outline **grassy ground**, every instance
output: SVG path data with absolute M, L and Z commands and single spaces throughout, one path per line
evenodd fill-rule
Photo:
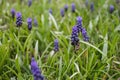
M 120 3 L 116 4 L 114 0 L 99 0 L 89 1 L 89 6 L 92 1 L 95 7 L 94 12 L 91 12 L 89 8 L 85 6 L 85 0 L 52 0 L 49 2 L 51 0 L 33 0 L 32 4 L 29 8 L 26 0 L 0 0 L 0 80 L 33 80 L 33 76 L 32 76 L 30 68 L 30 63 L 31 57 L 33 54 L 46 80 L 117 80 L 120 76 L 120 7 L 119 9 Z M 75 53 L 72 45 L 70 39 L 72 28 L 76 23 L 76 17 L 80 15 L 83 19 L 83 27 L 85 27 L 90 38 L 90 42 L 84 42 L 82 36 L 79 36 L 80 40 L 80 49 Z M 20 28 L 16 27 L 15 20 L 12 19 L 10 11 L 13 7 L 17 12 L 22 12 L 23 24 Z M 38 22 L 38 27 L 33 26 L 31 31 L 28 30 L 26 21 L 29 16 L 34 20 L 35 17 Z M 60 9 L 64 7 L 65 4 L 68 4 L 69 8 L 64 17 L 61 17 L 60 13 Z M 55 54 L 53 50 L 54 46 L 54 40 L 57 38 L 59 42 L 59 51 Z M 71 13 L 71 5 L 73 1 L 76 6 L 76 13 Z M 115 10 L 111 15 L 108 11 L 110 4 L 114 5 Z M 50 15 L 49 12 L 50 7 L 53 11 L 54 14 Z

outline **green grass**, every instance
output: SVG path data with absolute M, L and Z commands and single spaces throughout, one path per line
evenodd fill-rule
M 48 0 L 33 0 L 32 6 L 30 7 L 27 6 L 27 0 L 23 0 L 21 4 L 19 0 L 1 0 L 0 3 L 0 80 L 15 80 L 29 80 L 34 80 L 30 70 L 30 63 L 31 57 L 33 54 L 46 80 L 117 80 L 120 76 L 120 11 L 119 4 L 116 4 L 115 1 L 109 0 L 99 0 L 101 1 L 94 0 L 95 8 L 94 12 L 91 12 L 90 9 L 85 7 L 84 0 L 54 0 L 50 3 L 48 3 Z M 80 39 L 80 49 L 75 53 L 72 45 L 70 39 L 72 28 L 76 23 L 76 17 L 80 15 L 83 19 L 83 27 L 85 27 L 90 38 L 90 42 L 84 42 L 81 34 L 79 37 Z M 18 28 L 16 27 L 15 22 L 17 20 L 12 20 L 10 12 L 11 8 L 15 8 L 16 12 L 21 12 L 23 17 L 23 23 L 22 27 Z M 27 28 L 27 24 L 26 21 L 29 16 L 33 19 L 36 18 L 38 22 L 38 27 L 33 26 L 32 30 L 30 32 Z M 56 53 L 53 52 L 54 44 L 54 39 L 59 39 L 59 51 Z M 69 7 L 63 18 L 60 15 L 60 9 L 64 7 L 65 4 L 68 4 Z M 76 13 L 71 13 L 71 4 L 73 1 L 76 5 Z M 111 15 L 108 10 L 111 3 L 115 6 L 115 10 Z M 48 13 L 50 7 L 53 11 L 53 15 Z M 93 1 L 91 0 L 89 4 Z M 54 55 L 50 54 L 54 53 Z

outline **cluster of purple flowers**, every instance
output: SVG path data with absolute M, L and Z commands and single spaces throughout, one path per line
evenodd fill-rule
M 78 30 L 78 32 L 81 32 L 83 37 L 84 42 L 85 41 L 89 41 L 89 38 L 87 34 L 86 29 L 82 27 L 82 17 L 78 16 L 76 21 L 77 25 L 76 23 Z
M 64 8 L 64 9 L 67 13 L 68 7 L 68 5 L 65 5 Z
M 94 2 L 91 2 L 90 5 L 90 11 L 93 12 L 94 10 Z M 89 4 L 88 0 L 86 0 L 85 3 L 86 7 L 89 7 Z
M 34 57 L 32 57 L 31 62 L 31 71 L 34 77 L 34 80 L 44 80 L 44 79 L 43 75 L 42 75 L 40 70 L 38 66 L 36 61 L 35 61 Z
M 62 17 L 64 17 L 64 9 L 61 9 L 60 12 Z
M 36 26 L 38 26 L 38 23 L 35 17 L 34 19 L 34 26 L 38 27 Z
M 31 30 L 32 28 L 32 18 L 28 18 L 27 20 L 28 26 L 28 30 Z
M 68 9 L 68 5 L 65 5 L 63 9 L 62 7 L 60 11 L 61 17 L 64 17 L 65 13 L 65 11 L 66 13 Z
M 28 30 L 31 30 L 32 28 L 32 18 L 27 18 L 27 20 Z M 34 26 L 36 26 L 37 28 L 38 24 L 38 23 L 36 19 L 34 19 Z
M 71 44 L 74 46 L 79 45 L 79 41 L 78 34 L 78 30 L 77 26 L 74 26 L 72 29 L 71 40 Z
M 90 5 L 90 9 L 92 13 L 94 10 L 94 4 L 93 1 Z
M 55 39 L 54 42 L 54 50 L 55 52 L 59 51 L 59 48 L 58 39 Z
M 64 17 L 66 11 L 67 13 L 68 9 L 68 5 L 66 4 L 63 9 L 62 7 L 60 10 L 61 17 Z M 72 3 L 71 6 L 71 12 L 73 12 L 74 13 L 76 9 L 75 4 L 76 3 Z M 51 8 L 49 10 L 50 15 L 51 14 L 53 13 L 53 12 Z
M 74 14 L 76 8 L 74 3 L 72 3 L 71 6 L 71 10 Z
M 15 9 L 13 7 L 11 10 L 11 14 L 13 19 L 15 18 Z
M 28 6 L 30 7 L 32 4 L 32 0 L 28 0 Z
M 19 12 L 17 12 L 16 15 L 16 26 L 18 27 L 22 26 L 22 14 Z
M 82 31 L 82 17 L 78 16 L 76 19 L 77 29 L 78 27 L 78 32 Z
M 112 5 L 110 5 L 109 10 L 110 13 L 113 13 L 114 10 L 114 6 Z
M 110 5 L 109 8 L 109 13 L 113 13 L 115 9 L 113 5 Z M 93 12 L 94 10 L 94 2 L 91 2 L 90 5 L 90 11 Z M 86 0 L 85 3 L 86 7 L 88 7 L 88 0 Z M 117 4 L 118 2 L 119 4 L 120 0 L 116 0 Z
M 84 41 L 89 41 L 89 37 L 88 36 L 85 28 L 82 28 L 82 31 L 81 31 L 83 38 Z
M 21 12 L 17 12 L 17 13 L 14 11 L 16 10 L 12 8 L 11 11 L 11 15 L 14 20 L 16 14 L 16 25 L 18 27 L 22 26 L 22 22 L 23 24 L 22 20 L 22 16 Z M 27 20 L 28 30 L 31 30 L 32 28 L 32 18 L 28 18 Z M 36 19 L 34 19 L 34 26 L 38 26 L 38 23 Z
M 79 45 L 79 40 L 78 35 L 81 31 L 83 38 L 84 41 L 89 41 L 89 38 L 87 34 L 86 29 L 82 27 L 82 17 L 78 16 L 76 22 L 76 24 L 72 29 L 71 39 L 71 43 L 74 47 L 75 46 Z

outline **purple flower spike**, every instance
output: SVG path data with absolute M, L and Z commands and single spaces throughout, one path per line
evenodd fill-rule
M 16 26 L 18 27 L 22 26 L 22 14 L 19 12 L 17 12 L 16 15 Z
M 74 12 L 75 12 L 75 10 L 76 8 L 74 3 L 72 3 L 71 6 L 71 11 Z
M 68 5 L 65 5 L 64 8 L 64 9 L 67 13 L 68 7 Z
M 32 57 L 31 62 L 31 71 L 34 77 L 34 80 L 44 80 L 44 78 L 41 74 L 41 72 L 38 66 L 36 61 L 35 61 L 34 57 Z
M 92 13 L 94 10 L 94 4 L 93 1 L 90 5 L 90 9 Z
M 82 32 L 82 17 L 78 16 L 76 20 L 77 25 L 76 23 L 78 30 L 78 34 L 81 30 Z
M 109 12 L 112 13 L 113 13 L 114 9 L 114 6 L 112 5 L 110 5 Z
M 34 26 L 36 26 L 37 28 L 38 24 L 38 23 L 36 19 L 34 19 Z
M 61 9 L 60 12 L 61 16 L 64 17 L 64 9 Z
M 59 48 L 58 39 L 55 39 L 54 42 L 54 50 L 55 52 L 59 51 Z
M 77 25 L 76 27 L 75 25 L 72 29 L 71 40 L 71 45 L 75 46 L 74 47 L 78 45 L 79 45 L 79 44 L 78 31 Z
M 11 14 L 13 19 L 15 18 L 15 9 L 13 7 L 11 10 Z
M 32 0 L 28 0 L 28 6 L 30 7 L 32 4 Z
M 88 42 L 89 41 L 89 37 L 87 35 L 86 29 L 84 28 L 82 28 L 82 32 L 83 40 Z
M 78 16 L 76 20 L 77 25 L 76 23 L 78 32 L 79 34 L 81 31 L 83 38 L 84 41 L 89 41 L 89 36 L 88 38 L 87 33 L 85 29 L 84 27 L 83 29 L 82 22 L 82 17 Z
M 49 10 L 50 15 L 51 14 L 53 13 L 51 7 Z
M 28 30 L 31 30 L 32 28 L 32 19 L 30 18 L 27 19 L 28 26 Z

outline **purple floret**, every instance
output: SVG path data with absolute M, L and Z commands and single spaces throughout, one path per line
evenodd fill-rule
M 16 15 L 16 26 L 18 27 L 22 26 L 22 14 L 19 12 L 17 12 Z
M 30 7 L 32 4 L 32 0 L 28 0 L 28 6 Z
M 114 6 L 112 5 L 110 5 L 109 12 L 112 13 L 113 13 L 114 9 Z
M 32 28 L 32 18 L 28 18 L 27 20 L 28 26 L 28 30 L 31 30 Z
M 72 29 L 71 39 L 71 43 L 74 47 L 75 46 L 79 44 L 78 31 L 77 25 L 76 27 L 75 25 Z
M 55 52 L 59 51 L 59 48 L 58 39 L 55 39 L 54 42 L 54 50 Z
M 13 7 L 11 10 L 11 14 L 13 19 L 15 18 L 15 9 Z
M 61 9 L 60 12 L 61 16 L 64 17 L 64 9 Z
M 64 8 L 65 11 L 69 10 L 68 9 L 68 5 L 65 5 Z
M 35 61 L 34 57 L 32 57 L 31 62 L 31 71 L 34 77 L 34 80 L 44 80 L 44 78 L 41 74 L 41 72 L 38 66 L 36 61 Z
M 74 12 L 75 12 L 75 10 L 76 8 L 74 3 L 72 3 L 71 6 L 71 11 Z

